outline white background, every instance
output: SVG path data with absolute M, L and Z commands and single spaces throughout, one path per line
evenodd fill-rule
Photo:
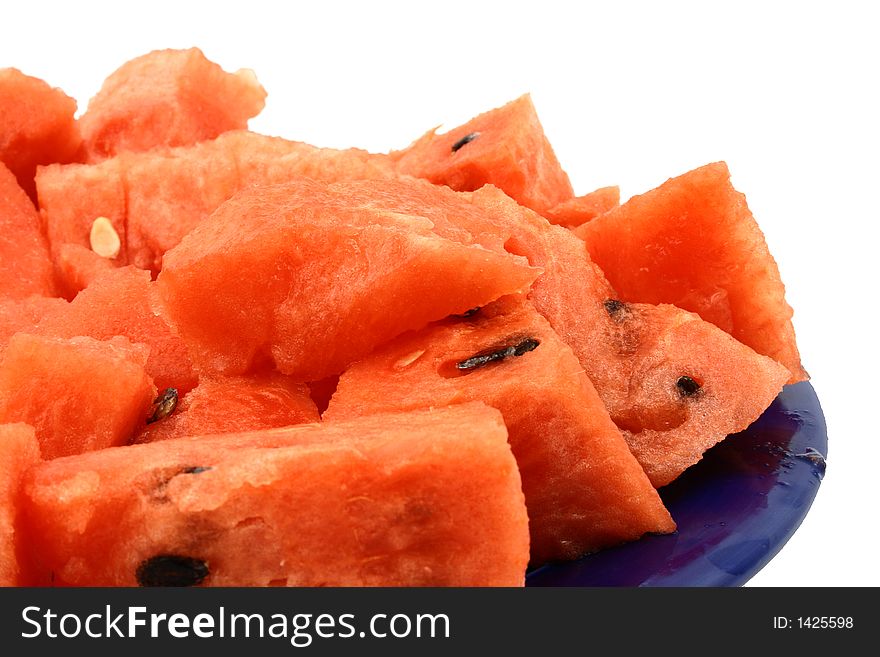
M 878 395 L 873 384 L 877 365 L 877 192 L 880 187 L 880 37 L 871 2 L 592 3 L 454 2 L 147 2 L 5 3 L 0 20 L 0 67 L 14 66 L 64 89 L 84 108 L 105 77 L 126 60 L 156 48 L 197 46 L 226 69 L 253 68 L 269 93 L 267 107 L 251 128 L 328 147 L 358 146 L 379 152 L 402 147 L 438 123 L 451 127 L 530 90 L 550 140 L 579 193 L 619 183 L 624 198 L 656 186 L 665 179 L 710 161 L 725 159 L 766 235 L 787 286 L 801 352 L 827 416 L 830 447 L 827 475 L 806 521 L 778 556 L 752 580 L 751 585 L 880 585 L 878 562 Z

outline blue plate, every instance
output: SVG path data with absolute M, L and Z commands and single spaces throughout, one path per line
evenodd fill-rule
M 527 586 L 740 586 L 756 573 L 776 554 L 802 522 L 816 494 L 825 470 L 827 435 L 824 416 L 814 390 L 808 382 L 787 386 L 762 416 L 745 431 L 732 436 L 708 451 L 703 460 L 659 492 L 678 526 L 676 534 L 646 537 L 635 542 L 603 551 L 574 562 L 544 566 L 527 574 Z

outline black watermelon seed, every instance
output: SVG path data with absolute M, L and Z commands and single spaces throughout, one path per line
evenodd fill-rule
M 474 370 L 496 361 L 500 361 L 508 358 L 521 356 L 533 350 L 539 346 L 540 342 L 533 338 L 525 338 L 516 344 L 495 348 L 478 353 L 465 360 L 461 361 L 456 364 L 457 369 L 462 370 Z
M 610 316 L 615 319 L 620 319 L 627 309 L 627 305 L 623 302 L 615 299 L 606 299 L 603 305 Z
M 168 388 L 154 400 L 150 413 L 147 418 L 146 423 L 149 424 L 159 421 L 169 416 L 176 408 L 179 400 L 177 388 Z
M 182 587 L 199 585 L 210 573 L 207 563 L 203 560 L 177 555 L 158 555 L 142 562 L 137 568 L 136 578 L 140 587 Z
M 182 470 L 179 474 L 199 474 L 211 470 L 212 468 L 208 466 L 205 467 L 201 466 L 196 466 L 192 467 L 189 467 Z
M 698 393 L 701 389 L 700 384 L 692 378 L 686 375 L 678 378 L 676 383 L 679 393 L 682 397 L 692 397 Z
M 474 132 L 466 135 L 454 143 L 451 148 L 451 152 L 455 153 L 464 146 L 478 138 L 481 134 L 478 132 Z
M 468 310 L 460 314 L 454 316 L 462 318 L 467 318 L 472 316 L 479 312 L 482 309 L 479 307 L 475 307 Z
M 534 350 L 540 344 L 538 340 L 530 338 L 527 338 L 520 343 L 515 347 L 513 355 L 517 357 Z

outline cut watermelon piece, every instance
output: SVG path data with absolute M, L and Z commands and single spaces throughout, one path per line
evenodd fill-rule
M 433 129 L 407 148 L 391 155 L 397 160 L 400 173 L 427 179 L 433 183 L 446 185 L 457 191 L 474 191 L 487 184 L 496 186 L 520 203 L 539 212 L 549 209 L 573 197 L 573 191 L 567 175 L 562 169 L 544 132 L 530 97 L 527 94 L 503 106 L 480 115 L 463 125 L 439 135 Z
M 121 337 L 102 342 L 86 337 L 78 337 L 67 340 L 18 333 L 10 340 L 0 367 L 0 423 L 24 422 L 34 427 L 44 458 L 50 459 L 127 443 L 144 423 L 156 390 L 144 370 L 147 349 L 141 345 L 133 345 Z
M 24 550 L 20 525 L 20 514 L 22 506 L 22 483 L 26 472 L 40 461 L 40 449 L 32 427 L 22 423 L 0 425 L 0 587 L 15 586 L 24 586 L 30 584 L 28 572 L 23 572 L 21 561 L 19 556 Z
M 791 321 L 792 310 L 786 302 L 777 264 L 769 252 L 763 235 L 749 210 L 744 195 L 732 188 L 726 163 L 718 162 L 700 168 L 668 181 L 654 190 L 633 198 L 618 208 L 576 230 L 576 234 L 585 240 L 594 261 L 605 271 L 621 300 L 656 304 L 669 303 L 696 313 L 762 354 L 772 357 L 790 369 L 792 383 L 809 378 L 802 367 Z
M 115 260 L 101 256 L 90 249 L 77 244 L 68 243 L 61 245 L 54 263 L 56 284 L 59 294 L 70 301 L 81 291 L 103 274 L 116 268 L 118 264 Z
M 304 180 L 298 183 L 246 190 L 222 206 L 168 254 L 157 284 L 168 318 L 189 347 L 195 363 L 203 370 L 230 375 L 254 370 L 270 359 L 280 371 L 304 383 L 338 373 L 381 343 L 408 330 L 528 288 L 538 272 L 517 257 L 479 245 L 464 244 L 437 236 L 429 219 L 396 211 L 394 202 L 383 207 L 384 182 L 374 182 L 370 204 L 351 207 L 347 184 L 324 185 Z M 409 189 L 413 202 L 420 200 L 420 190 L 433 188 L 417 184 Z
M 541 213 L 551 223 L 574 227 L 579 226 L 620 205 L 620 196 L 619 187 L 611 186 L 598 189 L 588 194 L 567 200 Z
M 676 478 L 688 467 L 699 461 L 706 450 L 730 434 L 742 431 L 761 415 L 779 393 L 788 378 L 788 369 L 770 358 L 759 354 L 696 315 L 668 305 L 627 304 L 611 301 L 607 306 L 613 329 L 609 333 L 615 360 L 601 376 L 600 394 L 613 419 L 622 430 L 629 445 L 655 486 L 663 486 Z
M 172 332 L 168 325 L 154 310 L 155 284 L 151 282 L 149 273 L 132 267 L 125 267 L 104 272 L 86 289 L 80 292 L 70 304 L 44 318 L 36 332 L 42 335 L 66 338 L 87 336 L 104 341 L 115 336 L 124 336 L 134 343 L 141 343 L 149 347 L 149 356 L 146 363 L 147 373 L 161 390 L 173 386 L 182 394 L 196 386 L 198 378 L 184 342 Z
M 71 162 L 76 158 L 81 144 L 80 132 L 74 118 L 77 107 L 75 100 L 40 79 L 26 75 L 14 68 L 2 68 L 0 72 L 0 163 L 4 164 L 12 171 L 23 190 L 35 201 L 36 197 L 34 179 L 37 166 L 59 162 Z
M 200 49 L 191 48 L 186 50 L 157 50 L 127 62 L 106 79 L 100 91 L 90 102 L 80 121 L 85 150 L 89 159 L 95 161 L 126 151 L 143 151 L 162 146 L 181 146 L 212 139 L 226 131 L 246 128 L 248 121 L 264 108 L 266 93 L 251 70 L 241 70 L 234 74 L 228 73 L 205 57 Z
M 41 207 L 46 219 L 53 256 L 57 259 L 62 244 L 73 243 L 88 247 L 91 228 L 97 217 L 107 217 L 122 241 L 121 253 L 113 260 L 118 264 L 130 263 L 158 273 L 164 254 L 236 192 L 254 185 L 266 185 L 310 177 L 327 182 L 357 179 L 388 179 L 396 176 L 391 160 L 385 155 L 371 154 L 355 149 L 345 150 L 323 149 L 306 144 L 239 131 L 231 131 L 211 141 L 161 152 L 127 153 L 95 165 L 41 168 L 37 180 Z
M 13 173 L 0 162 L 0 259 L 3 269 L 0 278 L 0 298 L 21 299 L 31 295 L 53 296 L 54 292 L 54 283 L 46 240 L 42 232 L 40 218 L 31 201 L 18 184 Z
M 328 423 L 374 413 L 441 406 L 478 399 L 500 410 L 508 428 L 510 445 L 519 465 L 529 516 L 532 565 L 567 559 L 639 537 L 648 532 L 669 533 L 676 526 L 603 406 L 600 398 L 571 351 L 530 304 L 504 299 L 463 318 L 455 319 L 398 338 L 346 370 L 323 418 Z
M 422 412 L 372 417 L 331 425 L 309 425 L 242 435 L 175 440 L 106 450 L 44 464 L 33 470 L 25 486 L 29 537 L 36 571 L 44 584 L 87 586 L 123 585 L 289 586 L 522 586 L 528 557 L 528 522 L 518 473 L 499 412 L 479 404 Z
M 135 442 L 151 442 L 189 436 L 218 434 L 267 429 L 320 421 L 318 410 L 311 398 L 307 385 L 294 383 L 287 377 L 273 373 L 268 374 L 214 379 L 202 378 L 198 386 L 182 397 L 175 410 L 167 417 L 148 424 Z

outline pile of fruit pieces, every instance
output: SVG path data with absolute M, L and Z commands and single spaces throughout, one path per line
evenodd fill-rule
M 656 491 L 701 459 L 707 448 L 756 420 L 786 384 L 805 380 L 779 273 L 742 194 L 732 188 L 725 163 L 708 164 L 621 204 L 617 187 L 575 196 L 526 95 L 443 134 L 431 131 L 403 150 L 383 154 L 322 148 L 247 131 L 247 121 L 262 109 L 266 94 L 251 71 L 226 72 L 196 49 L 153 52 L 119 67 L 75 121 L 76 102 L 61 91 L 14 69 L 0 69 L 0 583 L 4 585 L 115 586 L 522 585 L 527 567 L 564 560 L 676 527 Z

